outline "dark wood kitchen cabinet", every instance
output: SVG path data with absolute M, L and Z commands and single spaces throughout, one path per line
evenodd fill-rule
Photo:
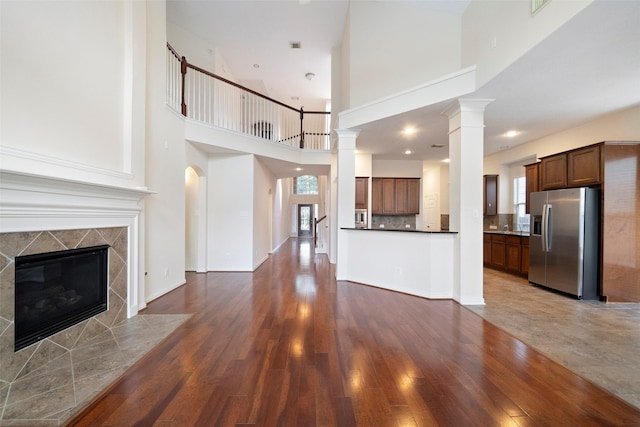
M 396 213 L 396 198 L 395 183 L 395 179 L 390 178 L 382 179 L 382 214 L 392 215 Z
M 483 262 L 484 266 L 504 271 L 526 277 L 528 276 L 529 254 L 529 237 L 520 235 L 497 233 L 489 233 L 485 232 L 483 235 Z
M 540 191 L 541 188 L 540 183 L 540 162 L 536 162 L 536 163 L 525 165 L 526 196 L 525 211 L 526 213 L 530 213 L 530 193 Z
M 377 215 L 411 215 L 419 213 L 420 197 L 420 178 L 372 178 L 372 214 Z
M 373 178 L 372 181 L 372 198 L 371 202 L 372 208 L 372 215 L 382 215 L 382 180 Z
M 408 214 L 420 214 L 420 203 L 421 199 L 420 194 L 420 179 L 408 179 L 408 190 L 407 200 L 408 208 Z
M 600 184 L 602 175 L 601 144 L 597 144 L 567 152 L 567 186 L 572 187 L 580 187 Z
M 483 198 L 483 216 L 493 216 L 497 215 L 497 208 L 498 186 L 498 175 L 483 175 L 483 185 L 484 189 Z
M 495 234 L 491 236 L 491 267 L 502 269 L 504 269 L 506 265 L 506 236 L 499 234 Z
M 506 236 L 505 259 L 505 267 L 507 271 L 508 271 L 520 274 L 521 270 L 522 256 L 522 251 L 521 238 L 518 236 Z
M 541 158 L 540 172 L 541 174 L 541 190 L 546 190 L 562 188 L 567 188 L 567 154 L 565 153 L 558 154 Z
M 355 209 L 368 209 L 368 178 L 364 177 L 356 177 L 355 198 Z
M 491 263 L 491 235 L 484 232 L 483 237 L 483 264 L 488 267 Z
M 404 215 L 408 214 L 408 179 L 395 179 L 395 213 L 400 215 Z
M 521 267 L 520 271 L 523 276 L 528 277 L 529 259 L 529 237 L 522 237 L 521 240 L 522 251 L 521 252 Z
M 602 143 L 599 143 L 541 158 L 540 169 L 540 189 L 545 190 L 589 186 L 597 185 L 602 183 L 603 176 Z

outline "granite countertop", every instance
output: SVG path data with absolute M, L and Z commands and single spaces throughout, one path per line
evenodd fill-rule
M 493 230 L 485 230 L 482 232 L 489 234 L 513 235 L 518 236 L 527 237 L 531 236 L 529 231 L 513 231 Z
M 401 229 L 379 228 L 357 228 L 341 227 L 342 230 L 347 230 L 370 231 L 393 232 L 415 233 L 436 234 L 458 234 L 458 232 L 446 230 L 438 231 L 423 230 L 411 229 Z

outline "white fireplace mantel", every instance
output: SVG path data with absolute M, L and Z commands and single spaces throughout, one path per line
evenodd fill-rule
M 140 219 L 144 197 L 155 193 L 145 188 L 129 188 L 9 171 L 0 171 L 0 233 L 118 227 L 128 227 L 128 290 L 127 313 L 129 317 L 135 315 L 139 308 L 139 301 L 144 301 L 143 276 L 143 253 L 139 245 L 144 237 Z

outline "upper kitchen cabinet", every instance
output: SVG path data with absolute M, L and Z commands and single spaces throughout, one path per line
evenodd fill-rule
M 356 177 L 355 196 L 355 209 L 368 209 L 368 177 Z
M 382 215 L 382 180 L 374 178 L 372 180 L 372 195 L 371 206 L 372 204 L 371 210 L 373 215 Z
M 420 195 L 420 180 L 415 178 L 372 178 L 372 214 L 377 215 L 411 215 L 419 213 Z
M 562 188 L 567 188 L 567 153 L 560 153 L 558 154 L 541 158 L 540 172 L 541 176 L 541 190 L 546 190 Z
M 579 187 L 600 184 L 602 175 L 601 146 L 602 145 L 598 144 L 567 152 L 567 186 L 572 187 Z
M 483 216 L 493 216 L 497 215 L 497 206 L 498 184 L 498 175 L 483 175 L 483 185 L 484 189 L 483 200 Z
M 525 165 L 526 195 L 525 204 L 525 212 L 530 214 L 530 193 L 540 191 L 541 187 L 540 182 L 540 162 L 531 164 Z
M 396 200 L 395 179 L 390 178 L 382 179 L 382 214 L 392 215 L 396 213 Z
M 408 179 L 395 179 L 395 204 L 396 214 L 404 215 L 408 214 Z
M 421 201 L 420 192 L 420 179 L 409 179 L 407 191 L 408 191 L 407 201 L 408 207 L 408 214 L 420 214 L 420 199 Z
M 596 144 L 560 153 L 542 158 L 540 166 L 540 189 L 545 190 L 562 188 L 581 187 L 601 184 L 603 174 L 602 170 L 603 164 L 601 155 L 602 143 Z

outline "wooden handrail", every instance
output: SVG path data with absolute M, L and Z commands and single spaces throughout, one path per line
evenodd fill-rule
M 181 58 L 180 56 L 171 45 L 167 42 L 167 47 L 170 51 L 175 57 L 176 59 L 180 60 Z
M 317 246 L 317 237 L 318 233 L 317 228 L 318 228 L 318 224 L 327 218 L 327 215 L 325 215 L 319 219 L 314 219 L 315 224 L 314 227 L 315 231 L 314 236 L 314 246 Z
M 327 136 L 327 133 L 315 133 L 305 132 L 303 124 L 304 114 L 320 114 L 327 115 L 332 113 L 325 111 L 304 111 L 303 107 L 298 109 L 248 88 L 209 71 L 188 62 L 187 58 L 181 55 L 167 42 L 167 47 L 173 56 L 180 61 L 181 79 L 181 114 L 187 117 L 187 108 L 185 92 L 186 88 L 186 79 L 187 69 L 191 69 L 195 71 L 220 81 L 275 104 L 290 110 L 298 112 L 300 116 L 300 134 L 288 138 L 300 137 L 299 147 L 304 148 L 305 135 L 316 136 Z

